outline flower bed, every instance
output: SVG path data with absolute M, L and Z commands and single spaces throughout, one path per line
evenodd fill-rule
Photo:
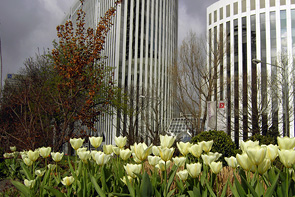
M 222 154 L 210 152 L 214 141 L 205 141 L 194 144 L 180 142 L 176 143 L 181 156 L 174 156 L 175 148 L 172 146 L 176 138 L 167 136 L 160 136 L 161 146 L 147 145 L 143 143 L 136 143 L 129 148 L 125 148 L 127 137 L 115 137 L 116 146 L 110 145 L 103 145 L 103 152 L 94 150 L 90 151 L 82 147 L 84 140 L 80 138 L 69 140 L 76 154 L 74 157 L 66 156 L 62 153 L 52 152 L 50 147 L 43 147 L 36 150 L 17 152 L 12 146 L 12 153 L 5 153 L 6 163 L 10 169 L 15 169 L 18 165 L 21 170 L 17 173 L 10 177 L 18 177 L 21 181 L 12 181 L 13 185 L 25 196 L 116 196 L 191 196 L 227 196 L 231 195 L 238 196 L 295 196 L 294 172 L 295 156 L 295 138 L 277 138 L 278 145 L 259 145 L 258 141 L 241 142 L 241 154 L 237 154 L 236 157 L 224 158 L 229 166 L 225 166 L 218 160 Z M 100 145 L 103 138 L 97 137 L 90 137 L 90 142 L 96 150 Z M 285 166 L 280 170 L 273 163 L 277 159 Z

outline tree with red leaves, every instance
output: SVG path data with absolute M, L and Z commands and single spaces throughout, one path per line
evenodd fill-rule
M 112 19 L 115 15 L 116 8 L 120 1 L 115 1 L 115 6 L 110 8 L 101 19 L 95 30 L 91 28 L 85 29 L 85 13 L 82 9 L 83 1 L 81 1 L 82 5 L 77 14 L 77 21 L 75 29 L 72 22 L 68 21 L 63 25 L 57 26 L 57 34 L 60 41 L 53 46 L 52 55 L 54 68 L 59 75 L 56 82 L 57 88 L 52 94 L 55 98 L 56 108 L 60 116 L 55 119 L 55 130 L 58 140 L 55 144 L 59 147 L 70 138 L 79 136 L 86 134 L 86 130 L 93 129 L 94 122 L 97 121 L 97 117 L 107 110 L 114 96 L 114 85 L 112 69 L 103 64 L 101 53 L 104 47 L 106 36 L 110 29 L 112 24 Z

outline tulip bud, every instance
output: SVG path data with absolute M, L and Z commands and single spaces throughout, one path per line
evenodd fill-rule
M 245 142 L 243 141 L 242 140 L 240 146 L 243 153 L 246 153 L 247 148 L 250 147 L 255 148 L 253 147 L 259 146 L 259 141 L 253 141 L 249 140 Z
M 245 150 L 248 156 L 254 165 L 256 165 L 256 166 L 260 164 L 265 158 L 266 152 L 266 148 L 264 147 L 258 146 L 254 146 L 256 147 L 249 147 Z
M 284 137 L 277 137 L 278 147 L 279 145 L 280 150 L 290 150 L 294 149 L 295 145 L 295 138 L 290 138 L 286 136 Z
M 37 160 L 39 156 L 39 152 L 40 151 L 36 150 L 35 151 L 29 150 L 27 153 L 28 158 L 33 161 L 33 162 Z
M 126 176 L 122 176 L 124 177 L 120 179 L 126 186 L 127 184 Z M 132 183 L 133 179 L 131 176 L 127 176 L 129 183 L 133 184 Z
M 80 151 L 81 152 L 87 151 L 87 147 L 81 147 L 77 149 L 77 155 Z
M 210 152 L 211 149 L 213 145 L 213 140 L 209 141 L 205 141 L 201 142 L 204 144 L 202 146 L 204 151 L 207 153 Z
M 294 165 L 292 164 L 295 164 L 295 151 L 293 150 L 288 150 L 284 149 L 282 150 L 278 150 L 278 152 L 280 160 L 286 168 L 290 168 Z
M 127 175 L 132 176 L 130 177 L 135 178 L 136 176 L 136 174 L 140 174 L 142 167 L 142 165 L 140 164 L 126 164 L 124 167 L 124 168 L 127 173 Z
M 103 148 L 103 152 L 108 155 L 110 155 L 113 151 L 113 145 L 104 145 Z
M 10 146 L 10 150 L 13 152 L 17 151 L 16 150 L 16 146 L 12 146 L 11 148 Z
M 139 164 L 143 162 L 137 158 L 135 154 L 136 153 L 132 153 L 133 160 L 137 163 Z
M 267 158 L 272 162 L 277 158 L 278 154 L 278 147 L 277 145 L 273 145 L 271 144 L 267 146 L 266 157 Z
M 170 166 L 171 165 L 171 161 L 170 160 L 166 162 L 162 160 L 161 159 L 155 167 L 162 171 L 163 171 L 167 170 Z
M 72 176 L 68 177 L 67 175 L 66 178 L 65 176 L 61 182 L 62 184 L 66 186 L 70 186 L 74 181 L 74 177 Z
M 170 148 L 173 144 L 176 138 L 173 136 L 172 136 L 164 135 L 166 136 L 160 135 L 160 143 L 162 148 Z
M 130 149 L 126 149 L 124 150 L 120 150 L 120 153 L 119 153 L 122 160 L 127 161 L 125 160 L 129 159 L 132 153 Z
M 35 183 L 35 180 L 31 180 L 25 179 L 24 181 L 24 185 L 29 188 L 30 188 L 30 189 L 34 187 Z
M 258 174 L 259 172 L 262 176 L 269 168 L 270 170 L 271 165 L 271 161 L 268 159 L 266 158 L 262 161 L 264 162 L 261 162 L 258 166 Z
M 57 162 L 61 161 L 64 154 L 65 153 L 53 152 L 50 154 L 52 155 L 52 159 L 56 162 Z
M 175 157 L 171 159 L 173 160 L 173 161 L 176 166 L 181 167 L 179 166 L 184 166 L 185 165 L 186 157 Z
M 175 149 L 173 148 L 161 148 L 163 147 L 159 148 L 160 156 L 162 160 L 167 161 L 171 159 L 173 155 Z
M 237 154 L 236 156 L 237 162 L 244 170 L 249 171 L 252 167 L 253 165 L 252 161 L 251 161 L 246 153 L 241 154 L 243 155 Z
M 190 142 L 185 142 L 187 143 L 181 142 L 178 143 L 178 141 L 176 144 L 180 152 L 183 156 L 186 156 L 189 152 L 189 150 L 192 145 Z
M 25 160 L 23 159 L 29 157 L 27 156 L 27 152 L 26 151 L 22 151 L 21 153 L 20 151 L 20 154 L 23 160 Z
M 89 140 L 91 144 L 94 148 L 98 148 L 101 144 L 103 139 L 103 137 L 89 137 Z
M 216 160 L 216 155 L 211 155 L 213 154 L 209 155 L 201 155 L 201 157 L 203 161 L 204 164 L 207 165 L 208 165 L 212 162 Z
M 115 146 L 112 146 L 113 152 L 114 153 L 117 155 L 121 154 L 120 153 L 120 148 Z
M 43 147 L 39 149 L 39 153 L 41 157 L 46 158 L 50 156 L 51 151 L 51 147 Z
M 194 163 L 192 164 L 186 164 L 186 169 L 187 167 L 188 172 L 192 178 L 197 178 L 201 172 L 202 166 L 202 164 L 200 163 Z
M 56 167 L 56 165 L 54 164 L 48 164 L 47 166 L 49 170 L 53 171 Z
M 121 149 L 126 145 L 127 141 L 127 137 L 125 136 L 126 137 L 120 136 L 119 137 L 115 137 L 115 144 Z
M 134 152 L 137 158 L 142 161 L 146 160 L 149 154 L 150 155 L 151 153 L 152 145 L 149 146 L 149 147 L 144 143 L 138 143 L 140 144 L 135 143 L 134 146 Z
M 28 158 L 24 158 L 23 160 L 24 162 L 27 166 L 31 166 L 33 163 L 33 161 Z
M 222 169 L 222 162 L 212 162 L 209 164 L 210 168 L 214 174 L 218 174 Z
M 95 160 L 97 164 L 101 166 L 104 165 L 110 160 L 111 156 L 112 155 L 108 155 L 102 152 L 99 152 L 95 154 Z
M 215 157 L 214 161 L 216 161 L 223 155 L 221 153 L 215 152 L 216 153 L 209 152 L 208 155 L 210 156 L 214 156 Z
M 93 160 L 95 160 L 95 154 L 99 152 L 102 152 L 100 151 L 92 150 L 94 151 L 90 151 L 92 152 L 90 153 Z
M 148 161 L 151 166 L 156 166 L 159 162 L 161 159 L 159 156 L 148 156 Z
M 157 146 L 153 146 L 152 148 L 152 152 L 154 156 L 159 156 L 160 155 L 159 150 Z
M 36 170 L 35 173 L 38 177 L 42 177 L 44 175 L 45 171 L 45 170 L 40 171 L 42 170 Z
M 199 158 L 201 155 L 203 151 L 203 143 L 199 144 L 195 144 L 191 146 L 189 150 L 192 155 L 197 158 Z
M 238 164 L 237 163 L 237 159 L 235 157 L 231 156 L 232 157 L 227 158 L 229 157 L 225 157 L 225 161 L 227 162 L 228 166 L 232 167 L 233 168 L 237 168 Z
M 181 171 L 180 171 L 176 173 L 180 180 L 185 181 L 187 180 L 188 176 L 188 171 L 187 170 L 183 170 Z
M 90 151 L 81 151 L 77 153 L 79 154 L 78 155 L 80 159 L 81 159 L 83 163 L 87 163 L 91 156 Z
M 72 138 L 74 139 L 70 139 L 70 143 L 73 149 L 76 150 L 81 147 L 84 141 L 84 139 L 78 138 Z

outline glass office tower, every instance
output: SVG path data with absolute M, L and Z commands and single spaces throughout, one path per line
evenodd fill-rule
M 160 123 L 162 129 L 167 128 L 170 122 L 172 111 L 172 81 L 170 73 L 170 69 L 175 62 L 177 54 L 178 16 L 178 0 L 124 0 L 118 6 L 116 15 L 113 21 L 113 25 L 107 37 L 104 53 L 108 58 L 105 61 L 106 64 L 115 68 L 114 79 L 119 87 L 126 92 L 134 91 L 134 100 L 133 105 L 140 107 L 145 105 L 144 113 L 137 115 L 132 119 L 125 117 L 121 114 L 112 115 L 104 114 L 96 124 L 97 130 L 105 135 L 106 139 L 106 143 L 112 143 L 115 135 L 126 134 L 128 127 L 126 121 L 130 124 L 133 121 L 135 133 L 141 140 L 149 140 L 149 135 L 146 123 L 148 119 L 150 127 L 155 127 Z M 84 0 L 83 8 L 86 13 L 86 25 L 93 28 L 97 25 L 100 18 L 114 3 L 110 0 Z M 70 19 L 75 20 L 77 11 L 81 5 L 78 0 L 71 9 L 70 13 L 66 16 L 65 21 Z M 157 114 L 154 113 L 156 108 Z M 156 116 L 157 122 L 155 120 Z
M 226 104 L 226 113 L 223 117 L 218 113 L 218 119 L 223 119 L 226 125 L 227 133 L 232 136 L 237 144 L 241 139 L 245 139 L 253 134 L 258 133 L 265 135 L 269 134 L 278 133 L 285 136 L 294 136 L 294 101 L 295 103 L 294 94 L 295 87 L 294 80 L 294 69 L 295 63 L 293 59 L 295 52 L 295 0 L 220 0 L 207 8 L 208 53 L 213 53 L 221 49 L 214 46 L 222 44 L 224 51 L 219 65 L 214 65 L 213 56 L 208 55 L 208 68 L 216 68 L 218 74 L 216 90 L 212 99 L 219 101 L 224 100 Z

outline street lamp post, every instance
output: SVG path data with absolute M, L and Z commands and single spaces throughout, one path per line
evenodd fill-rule
M 278 65 L 265 62 L 262 61 L 257 59 L 252 59 L 252 63 L 256 64 L 256 65 L 260 63 L 264 63 L 274 67 L 280 68 L 283 72 L 284 73 L 283 80 L 284 87 L 283 88 L 284 97 L 285 113 L 285 120 L 284 118 L 286 130 L 282 132 L 284 137 L 287 133 L 287 136 L 289 136 L 288 127 L 289 127 L 287 119 L 287 111 L 288 105 L 287 100 L 288 102 L 287 95 L 288 91 L 287 86 L 286 75 L 287 77 L 286 73 L 286 69 L 284 67 L 278 66 Z

